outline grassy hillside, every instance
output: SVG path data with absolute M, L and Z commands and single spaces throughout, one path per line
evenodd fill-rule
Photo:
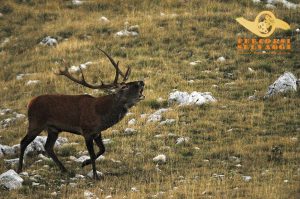
M 70 155 L 78 157 L 79 152 L 86 150 L 83 137 L 65 133 L 60 135 L 80 145 L 68 145 L 56 151 L 60 159 L 71 172 L 71 176 L 62 175 L 54 163 L 45 161 L 34 163 L 39 157 L 28 157 L 25 169 L 30 175 L 37 174 L 42 175 L 38 183 L 46 185 L 33 187 L 30 179 L 26 178 L 21 189 L 12 191 L 1 190 L 0 198 L 84 198 L 84 191 L 89 190 L 102 199 L 110 195 L 114 198 L 151 198 L 155 196 L 164 198 L 300 198 L 299 144 L 300 122 L 300 91 L 280 95 L 268 100 L 262 99 L 269 85 L 287 70 L 300 77 L 300 34 L 294 30 L 300 27 L 300 9 L 287 9 L 279 3 L 273 11 L 278 18 L 285 20 L 292 26 L 290 31 L 277 30 L 271 38 L 291 37 L 293 50 L 288 55 L 239 55 L 236 49 L 238 35 L 255 37 L 234 19 L 240 17 L 253 20 L 260 11 L 265 10 L 264 3 L 255 4 L 250 0 L 233 1 L 209 0 L 196 1 L 152 0 L 143 1 L 93 0 L 87 1 L 80 5 L 73 5 L 71 1 L 49 1 L 43 0 L 33 1 L 7 0 L 0 3 L 0 48 L 0 109 L 9 108 L 19 113 L 26 114 L 26 106 L 32 97 L 46 93 L 75 94 L 88 93 L 95 96 L 103 94 L 75 84 L 65 78 L 54 75 L 52 69 L 58 68 L 63 58 L 71 65 L 78 65 L 90 61 L 94 63 L 84 71 L 88 81 L 96 83 L 99 78 L 109 81 L 113 78 L 113 70 L 108 61 L 96 47 L 102 48 L 119 61 L 123 70 L 127 66 L 132 66 L 132 74 L 130 80 L 144 79 L 146 85 L 145 92 L 146 99 L 131 109 L 132 115 L 127 116 L 118 124 L 103 133 L 103 138 L 110 138 L 113 142 L 106 146 L 105 160 L 97 163 L 97 169 L 105 174 L 104 180 L 98 182 L 87 178 L 79 181 L 72 187 L 72 175 L 79 174 L 86 175 L 91 169 L 90 165 L 83 169 L 69 160 Z M 185 91 L 211 92 L 218 102 L 199 106 L 180 107 L 176 104 L 168 105 L 167 101 L 169 93 L 174 89 Z M 0 129 L 0 144 L 11 145 L 18 144 L 26 132 L 28 121 L 22 120 L 6 128 Z M 161 126 L 156 123 L 148 123 L 140 115 L 144 113 L 150 114 L 163 107 L 171 107 L 169 111 L 164 114 L 164 118 L 176 119 L 176 123 L 169 126 Z M 116 37 L 115 33 L 125 28 L 126 21 L 130 25 L 138 25 L 139 36 L 134 37 Z M 58 39 L 58 46 L 45 46 L 38 44 L 46 35 Z M 156 167 L 152 159 L 159 154 L 166 154 L 167 162 Z M 13 167 L 6 165 L 3 160 L 11 157 L 0 158 L 0 174 Z M 177 136 L 190 137 L 189 142 L 181 145 L 176 145 Z M 128 127 L 136 129 L 138 133 L 131 135 L 124 135 L 123 130 Z M 274 147 L 279 148 L 283 154 L 274 159 Z M 135 125 L 129 127 L 128 122 L 132 117 L 138 121 Z M 39 84 L 25 85 L 29 80 L 39 80 Z M 111 20 L 105 23 L 99 19 L 104 16 Z M 16 79 L 17 75 L 29 73 L 20 80 Z M 225 62 L 216 61 L 221 56 L 225 57 Z M 247 99 L 255 93 L 257 100 Z M 243 176 L 251 176 L 252 180 L 246 181 Z M 10 115 L 2 115 L 0 121 L 6 118 Z M 194 61 L 200 61 L 195 65 L 189 65 Z M 165 136 L 157 138 L 158 133 Z M 175 137 L 167 136 L 172 132 Z M 131 191 L 134 186 L 138 191 Z M 254 72 L 248 71 L 249 66 Z M 157 100 L 160 96 L 164 100 Z

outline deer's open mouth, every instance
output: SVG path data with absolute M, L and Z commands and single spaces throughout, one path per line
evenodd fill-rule
M 145 99 L 145 96 L 143 94 L 143 87 L 142 87 L 139 94 L 139 100 L 141 100 Z

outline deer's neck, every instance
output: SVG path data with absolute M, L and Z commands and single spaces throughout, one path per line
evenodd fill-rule
M 126 108 L 126 103 L 118 99 L 116 95 L 109 95 L 104 98 L 101 103 L 98 104 L 98 106 L 97 110 L 101 117 L 101 130 L 104 130 L 112 126 L 121 120 L 126 114 L 128 110 L 127 106 Z

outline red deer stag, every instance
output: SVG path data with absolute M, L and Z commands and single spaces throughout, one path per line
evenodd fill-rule
M 27 135 L 22 139 L 21 144 L 18 172 L 22 171 L 23 158 L 26 147 L 44 130 L 48 131 L 48 135 L 45 147 L 46 152 L 50 156 L 63 173 L 67 171 L 63 165 L 58 159 L 54 152 L 53 147 L 57 139 L 60 132 L 64 131 L 84 136 L 90 158 L 82 163 L 82 167 L 92 163 L 94 180 L 99 178 L 96 172 L 95 160 L 106 151 L 102 141 L 101 132 L 111 127 L 122 119 L 128 110 L 138 102 L 144 98 L 143 94 L 144 85 L 144 81 L 136 81 L 125 83 L 129 76 L 131 71 L 129 66 L 125 74 L 120 70 L 118 64 L 104 51 L 100 49 L 109 59 L 115 69 L 115 76 L 114 81 L 110 84 L 106 84 L 101 81 L 101 85 L 94 85 L 87 83 L 80 67 L 81 79 L 77 79 L 70 74 L 66 65 L 63 70 L 61 69 L 55 74 L 62 75 L 79 84 L 92 89 L 103 89 L 109 91 L 116 91 L 112 94 L 99 97 L 95 97 L 88 95 L 43 95 L 33 98 L 28 105 L 28 115 L 29 125 Z M 93 144 L 94 141 L 99 148 L 99 152 L 95 155 Z M 118 84 L 119 76 L 123 76 L 123 81 Z

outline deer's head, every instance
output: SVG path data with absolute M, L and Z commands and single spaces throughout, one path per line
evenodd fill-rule
M 83 72 L 80 66 L 79 67 L 81 76 L 81 80 L 74 77 L 69 73 L 68 68 L 66 62 L 64 62 L 65 65 L 63 69 L 59 69 L 59 71 L 55 73 L 55 74 L 64 76 L 76 83 L 92 89 L 99 89 L 112 93 L 112 92 L 116 94 L 118 100 L 119 100 L 125 103 L 128 108 L 132 107 L 135 104 L 139 101 L 144 99 L 145 97 L 143 94 L 144 85 L 144 81 L 138 81 L 126 82 L 128 79 L 131 72 L 131 68 L 129 66 L 126 71 L 125 74 L 119 69 L 119 62 L 115 62 L 106 52 L 101 49 L 98 49 L 106 55 L 114 67 L 115 69 L 115 77 L 113 82 L 109 84 L 105 83 L 101 80 L 100 79 L 101 84 L 97 85 L 93 85 L 86 82 Z M 119 82 L 119 75 L 123 78 L 121 82 Z

